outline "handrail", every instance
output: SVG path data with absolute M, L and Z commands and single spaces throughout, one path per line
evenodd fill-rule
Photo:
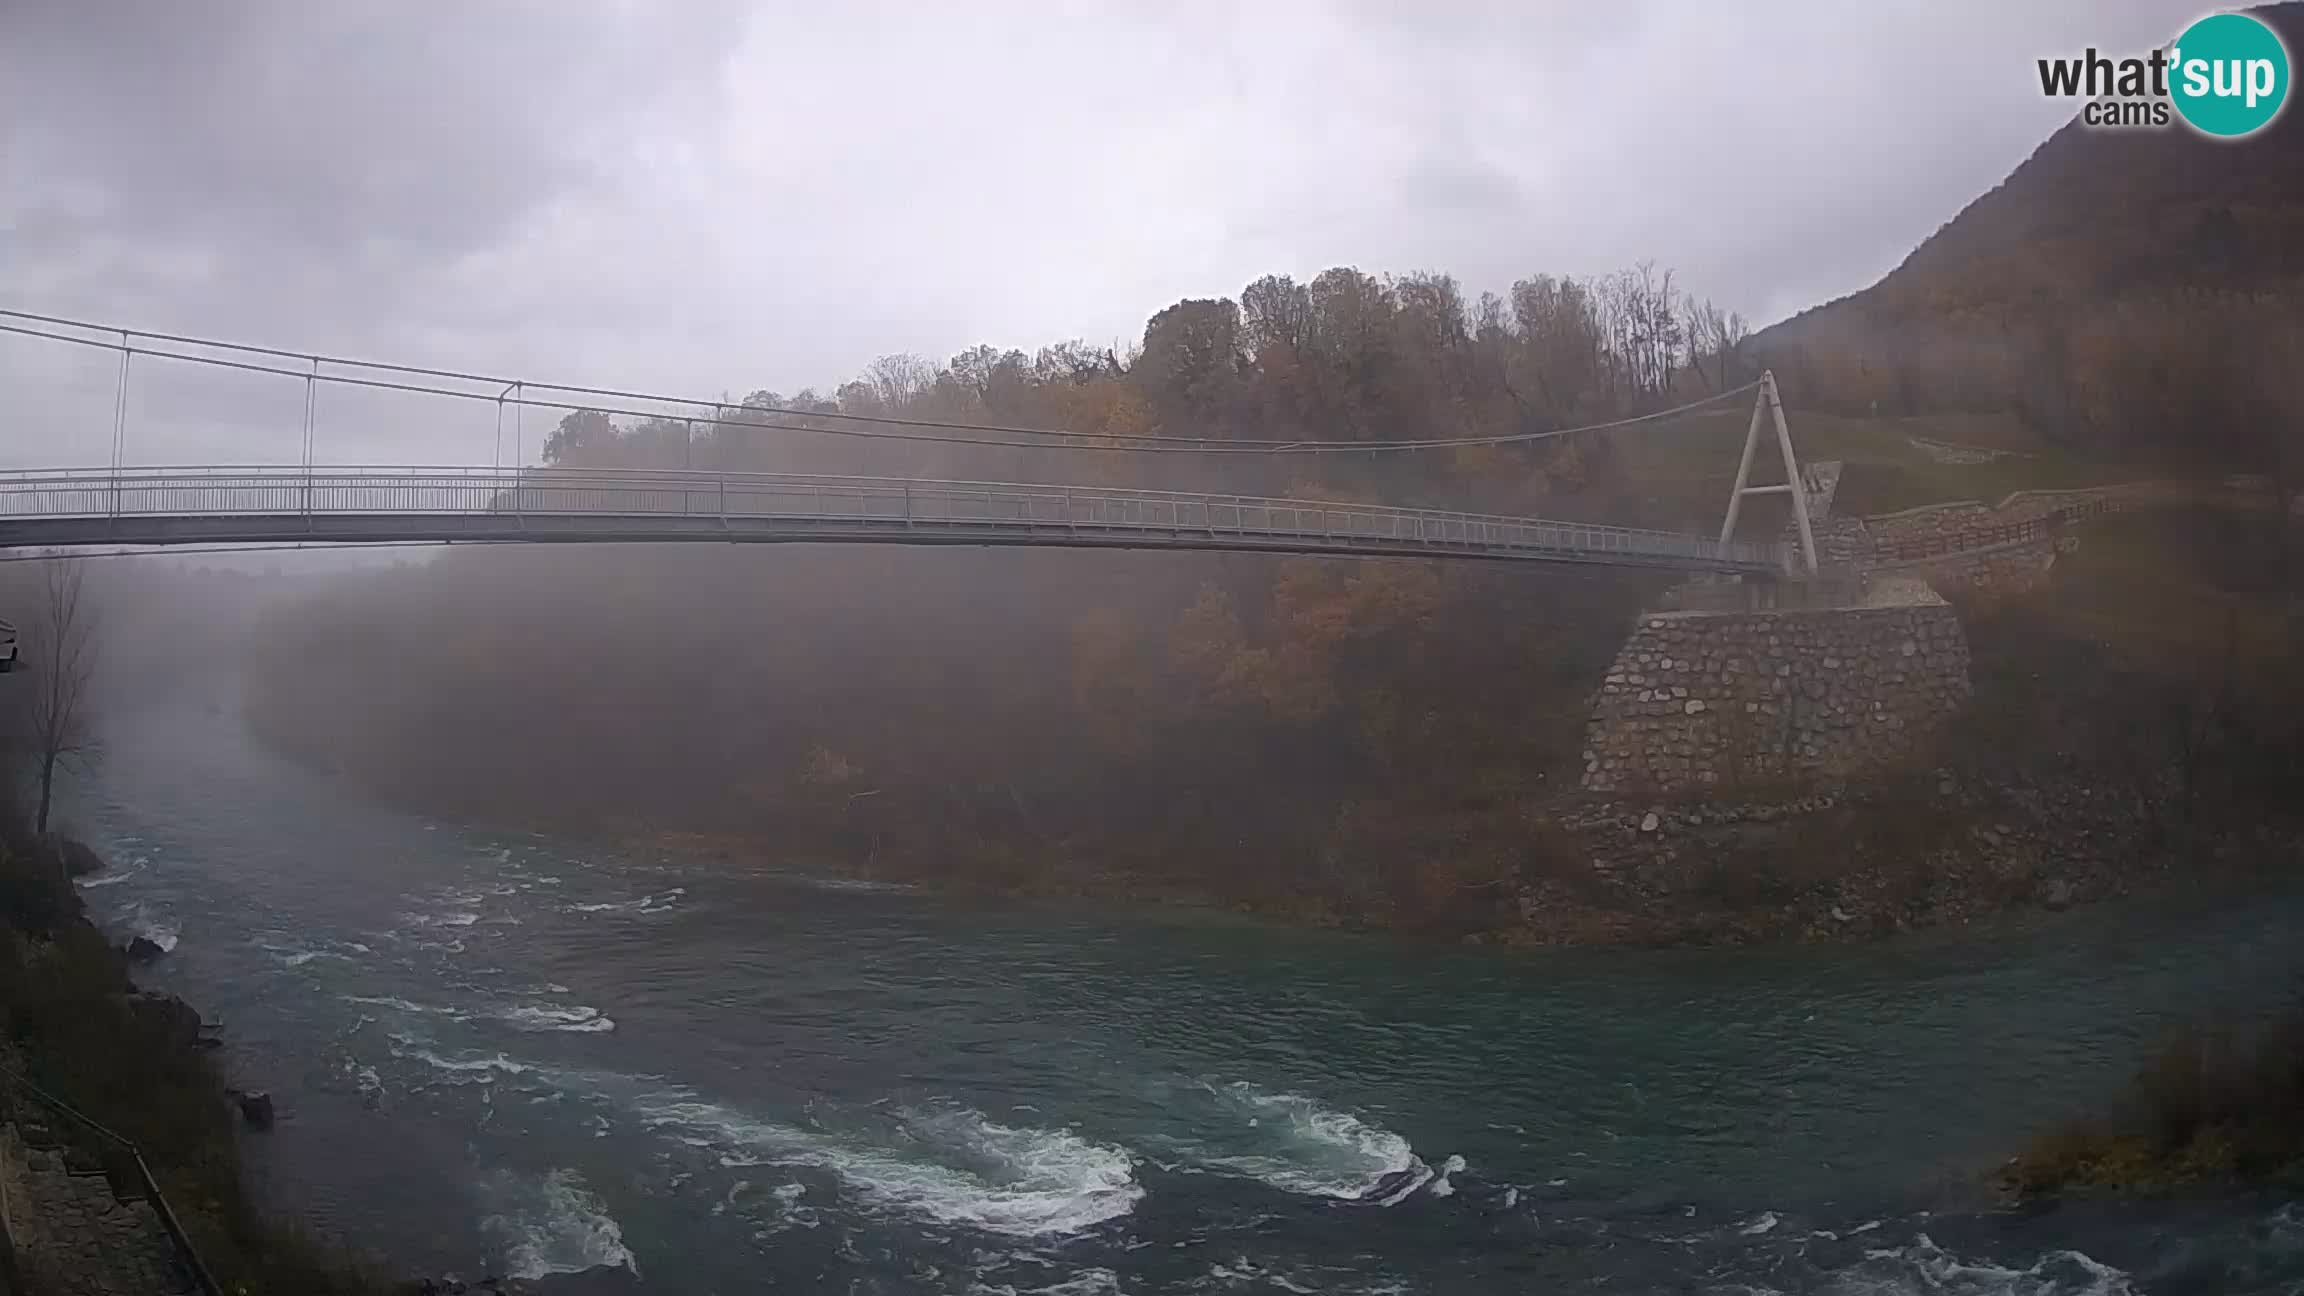
M 243 517 L 299 521 L 327 517 L 390 518 L 516 518 L 523 534 L 543 539 L 570 519 L 617 519 L 621 529 L 639 531 L 631 520 L 682 518 L 795 533 L 797 538 L 870 539 L 890 529 L 918 533 L 924 542 L 1064 543 L 1143 536 L 1145 546 L 1232 547 L 1263 549 L 1301 544 L 1307 551 L 1395 553 L 1408 549 L 1473 556 L 1612 561 L 1762 571 L 1784 567 L 1784 546 L 1584 522 L 1321 500 L 1055 484 L 662 469 L 212 466 L 0 471 L 0 524 L 40 519 L 92 521 L 83 543 L 148 533 L 153 520 Z
M 0 470 L 0 494 L 13 483 L 52 488 L 60 484 L 162 482 L 188 477 L 246 478 L 293 482 L 336 478 L 361 482 L 453 476 L 474 483 L 495 482 L 528 486 L 580 482 L 675 488 L 680 485 L 846 485 L 877 488 L 925 487 L 972 491 L 988 490 L 1048 492 L 1114 498 L 1153 498 L 1326 509 L 1525 524 L 1566 525 L 1636 535 L 1680 536 L 1684 533 L 1512 515 L 1346 501 L 1039 482 L 1000 482 L 969 479 L 915 478 L 851 474 L 814 474 L 729 470 L 568 466 L 490 467 L 470 465 L 405 465 L 355 464 L 314 466 L 257 464 L 14 469 Z
M 38 1085 L 28 1077 L 5 1066 L 0 1066 L 0 1078 L 19 1086 L 36 1100 L 74 1121 L 126 1153 L 139 1181 L 164 1228 L 203 1296 L 223 1296 L 222 1290 L 208 1270 L 164 1195 L 137 1145 Z

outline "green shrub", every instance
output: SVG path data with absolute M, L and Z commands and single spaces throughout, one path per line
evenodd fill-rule
M 2186 1031 L 2171 1039 L 2147 1060 L 2116 1109 L 2104 1117 L 2073 1122 L 2036 1139 L 1998 1174 L 2001 1187 L 2021 1197 L 2077 1189 L 2156 1190 L 2201 1180 L 2230 1179 L 2262 1180 L 2285 1175 L 2304 1163 L 2304 1009 L 2251 1033 Z

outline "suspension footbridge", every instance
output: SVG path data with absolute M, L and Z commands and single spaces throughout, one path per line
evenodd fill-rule
M 663 419 L 666 398 L 607 389 L 527 383 L 452 371 L 331 358 L 204 339 L 145 333 L 0 309 L 0 332 L 118 353 L 111 464 L 0 472 L 0 548 L 278 544 L 678 542 L 887 544 L 1204 550 L 1584 564 L 1763 575 L 1813 568 L 1812 548 L 1732 539 L 1734 507 L 1719 537 L 1540 518 L 1258 496 L 1033 483 L 747 472 L 547 466 L 316 466 L 313 393 L 328 383 L 496 404 L 499 454 L 506 408 L 600 409 L 609 400 L 658 401 L 656 409 L 606 408 Z M 141 358 L 277 375 L 304 384 L 304 462 L 295 465 L 137 466 L 125 462 L 129 366 Z M 839 420 L 849 415 L 683 405 L 679 421 L 1008 448 L 1199 454 L 1377 452 L 1532 440 L 1641 423 L 1653 415 L 1587 429 L 1368 445 L 1118 436 L 873 418 L 874 429 L 778 422 L 778 416 Z M 1761 491 L 1800 488 L 1744 485 L 1765 412 L 1774 408 L 1789 479 L 1798 483 L 1772 382 L 1762 379 L 1759 396 L 1732 500 Z
M 1787 562 L 1783 545 L 1539 519 L 1269 498 L 1024 484 L 740 473 L 382 467 L 179 468 L 34 471 L 0 475 L 0 547 L 235 543 L 492 542 L 785 542 L 1220 550 L 1589 563 L 1727 572 L 1778 572 Z

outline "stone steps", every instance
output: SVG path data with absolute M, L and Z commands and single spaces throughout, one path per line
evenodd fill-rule
M 14 1126 L 0 1126 L 0 1181 L 4 1181 L 19 1263 L 33 1289 L 59 1296 L 173 1296 L 194 1289 L 179 1263 L 171 1240 L 152 1205 L 138 1194 L 122 1196 L 115 1181 L 100 1165 L 91 1171 L 77 1167 L 72 1156 L 53 1147 L 32 1147 Z

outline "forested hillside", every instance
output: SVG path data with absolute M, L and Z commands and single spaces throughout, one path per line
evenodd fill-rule
M 1017 551 L 588 547 L 563 551 L 462 551 L 358 579 L 285 611 L 260 639 L 250 703 L 258 726 L 280 745 L 411 801 L 461 814 L 623 831 L 720 833 L 888 875 L 956 873 L 1007 887 L 1137 889 L 1336 909 L 1438 915 L 1517 867 L 1520 810 L 1573 770 L 1587 692 L 1629 616 L 1660 582 L 1610 573 L 1233 556 Z M 1156 314 L 1128 355 L 1066 343 L 1027 354 L 976 347 L 941 365 L 892 355 L 832 394 L 756 392 L 720 423 L 569 413 L 544 447 L 550 464 L 876 472 L 1304 493 L 1525 512 L 1615 514 L 1630 459 L 1604 435 L 1415 454 L 1185 455 L 1016 450 L 824 435 L 743 423 L 764 409 L 1176 436 L 1357 442 L 1538 432 L 1650 410 L 1750 381 L 1739 319 L 1680 292 L 1670 273 L 1644 267 L 1588 282 L 1539 276 L 1474 300 L 1446 276 L 1327 271 L 1307 284 L 1265 277 L 1232 300 L 1185 301 Z M 1742 404 L 1723 423 L 1668 425 L 1657 437 L 1741 433 Z
M 2204 139 L 2180 125 L 2163 130 L 2091 130 L 2073 121 L 2048 139 L 1998 187 L 1976 199 L 1879 283 L 1757 334 L 1751 352 L 1776 369 L 1791 400 L 1843 412 L 1905 415 L 2014 410 L 2045 440 L 2098 453 L 2245 466 L 2294 478 L 2304 466 L 2297 425 L 2304 420 L 2304 116 L 2289 110 L 2261 134 L 2228 144 Z M 2304 4 L 2290 2 L 2255 10 L 2281 29 L 2290 49 L 2304 49 Z

